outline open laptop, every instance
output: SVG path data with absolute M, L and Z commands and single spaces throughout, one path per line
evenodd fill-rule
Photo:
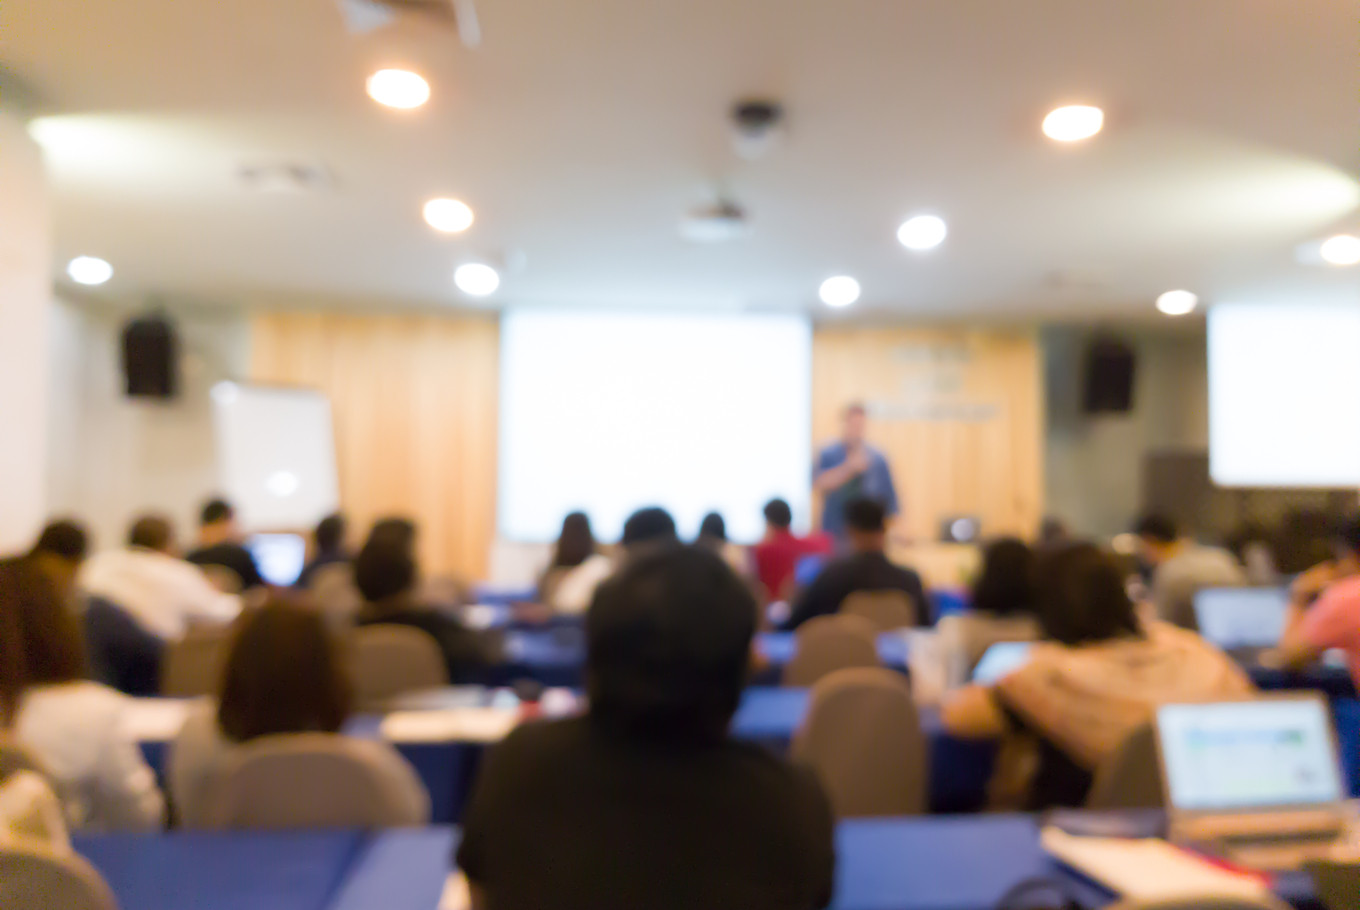
M 1277 646 L 1285 630 L 1289 604 L 1288 588 L 1245 588 L 1207 588 L 1196 592 L 1193 605 L 1200 632 L 1205 639 L 1242 662 L 1256 663 L 1263 652 Z
M 1028 661 L 1033 644 L 1029 642 L 1003 642 L 990 645 L 972 671 L 971 682 L 981 685 L 990 685 L 1022 666 Z
M 306 541 L 301 535 L 285 533 L 260 533 L 249 537 L 244 545 L 250 552 L 262 577 L 269 584 L 280 587 L 291 587 L 300 577 L 306 561 Z
M 1175 842 L 1207 846 L 1236 863 L 1265 870 L 1297 869 L 1306 861 L 1327 857 L 1346 835 L 1350 814 L 1346 802 L 1328 703 L 1318 694 L 1293 694 L 1245 701 L 1164 705 L 1156 713 L 1156 738 L 1169 817 L 1169 836 Z

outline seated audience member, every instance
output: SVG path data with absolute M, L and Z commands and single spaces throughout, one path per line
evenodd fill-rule
M 1346 653 L 1352 677 L 1360 688 L 1360 517 L 1344 529 L 1338 542 L 1336 558 L 1313 568 L 1299 576 L 1292 587 L 1290 616 L 1280 647 L 1280 657 L 1286 666 L 1302 668 L 1315 661 L 1327 650 L 1338 649 Z
M 229 503 L 221 499 L 214 499 L 204 505 L 201 513 L 198 548 L 188 554 L 187 561 L 200 566 L 217 566 L 231 570 L 241 581 L 243 590 L 264 586 L 265 582 L 259 571 L 252 554 L 242 544 L 242 536 L 236 523 L 234 509 Z
M 63 605 L 53 582 L 29 559 L 13 559 L 0 562 L 0 727 L 34 752 L 51 775 L 71 827 L 78 830 L 149 830 L 162 826 L 165 803 L 137 744 L 125 731 L 126 696 L 85 678 L 86 666 L 77 618 Z
M 88 536 L 82 525 L 70 520 L 57 520 L 46 525 L 28 555 L 54 584 L 64 602 L 73 603 L 76 598 L 76 577 L 88 553 Z
M 262 736 L 306 732 L 339 733 L 352 708 L 353 686 L 341 650 L 318 612 L 275 599 L 244 618 L 228 656 L 219 700 L 199 702 L 191 711 L 171 750 L 169 761 L 169 789 L 183 824 L 192 827 L 202 825 L 207 794 L 236 747 Z M 363 745 L 384 755 L 379 760 L 405 788 L 421 786 L 407 765 L 389 745 L 374 741 Z
M 463 626 L 456 617 L 420 601 L 416 593 L 418 574 L 414 556 L 410 547 L 413 538 L 385 534 L 372 536 L 354 559 L 354 582 L 364 601 L 357 619 L 359 625 L 396 624 L 414 627 L 431 635 L 440 647 L 451 683 L 475 682 L 488 661 L 478 635 Z
M 1159 619 L 1196 632 L 1198 627 L 1193 605 L 1196 592 L 1204 588 L 1245 586 L 1247 581 L 1245 572 L 1229 551 L 1204 546 L 1180 536 L 1174 523 L 1163 516 L 1149 515 L 1139 520 L 1134 530 L 1139 542 L 1139 555 L 1153 570 L 1151 582 L 1151 596 Z
M 943 706 L 945 730 L 958 737 L 1005 740 L 992 791 L 998 807 L 1036 810 L 1083 805 L 1096 768 L 1162 703 L 1240 698 L 1253 690 L 1244 673 L 1230 658 L 1208 645 L 1196 634 L 1157 620 L 1142 628 L 1125 590 L 1124 577 L 1113 560 L 1094 546 L 1079 544 L 1043 558 L 1038 572 L 1038 609 L 1044 642 L 1036 644 L 1026 664 L 991 686 L 970 686 L 957 691 Z
M 984 549 L 982 567 L 971 593 L 971 611 L 944 617 L 937 624 L 953 679 L 966 679 L 988 648 L 999 642 L 1030 641 L 1038 637 L 1039 629 L 1036 613 L 1033 551 L 1022 541 L 1015 538 L 1002 538 L 991 543 Z
M 796 566 L 803 557 L 829 554 L 834 547 L 830 536 L 819 533 L 804 538 L 794 535 L 791 530 L 792 512 L 787 501 L 777 498 L 769 501 L 764 508 L 766 531 L 763 539 L 752 548 L 752 560 L 755 572 L 769 600 L 786 600 L 791 596 Z
M 827 564 L 816 577 L 796 598 L 786 628 L 794 629 L 813 617 L 837 613 L 842 603 L 850 594 L 861 591 L 899 590 L 909 595 L 915 605 L 918 625 L 931 625 L 932 610 L 919 575 L 914 571 L 891 563 L 886 555 L 886 512 L 881 504 L 870 498 L 855 498 L 845 505 L 845 521 L 850 553 Z
M 146 515 L 136 521 L 130 530 L 128 548 L 99 553 L 87 560 L 76 579 L 83 593 L 105 599 L 132 616 L 142 626 L 165 641 L 181 638 L 192 620 L 228 623 L 240 613 L 240 598 L 218 591 L 198 567 L 175 556 L 173 528 L 166 518 Z
M 1066 524 L 1061 518 L 1054 516 L 1045 516 L 1042 520 L 1040 525 L 1036 548 L 1042 551 L 1050 550 L 1066 546 L 1075 542 Z
M 316 572 L 325 566 L 350 562 L 353 557 L 345 545 L 347 526 L 346 520 L 342 514 L 337 513 L 326 517 L 317 525 L 313 533 L 313 551 L 294 586 L 305 589 L 309 586 Z
M 541 576 L 538 588 L 538 601 L 561 613 L 580 614 L 585 612 L 598 585 L 613 572 L 612 560 L 598 551 L 588 516 L 581 512 L 572 512 L 565 517 L 551 563 Z
M 744 548 L 730 541 L 727 536 L 725 521 L 720 513 L 710 512 L 703 517 L 695 544 L 710 549 L 719 555 L 734 571 L 743 576 L 747 574 L 747 555 Z
M 665 509 L 658 507 L 645 507 L 633 513 L 625 522 L 620 543 L 625 558 L 632 558 L 656 548 L 678 543 L 678 535 L 674 519 Z
M 597 591 L 586 622 L 588 713 L 580 718 L 524 724 L 487 755 L 472 795 L 457 860 L 470 881 L 474 907 L 501 910 L 609 910 L 723 908 L 746 910 L 808 910 L 825 906 L 831 898 L 834 865 L 833 822 L 827 798 L 813 775 L 756 746 L 730 739 L 727 729 L 741 695 L 754 628 L 755 602 L 743 582 L 712 552 L 674 545 L 639 554 Z

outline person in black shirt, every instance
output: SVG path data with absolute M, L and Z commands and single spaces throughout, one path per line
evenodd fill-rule
M 295 587 L 304 589 L 309 587 L 316 572 L 325 566 L 351 562 L 352 555 L 345 545 L 347 525 L 345 517 L 341 514 L 337 513 L 328 516 L 318 523 L 313 535 L 314 551 L 311 558 L 304 567 L 295 583 Z
M 243 591 L 266 585 L 259 571 L 252 554 L 241 543 L 241 536 L 235 520 L 234 508 L 223 499 L 213 499 L 203 506 L 200 519 L 199 548 L 189 553 L 186 560 L 200 566 L 220 566 L 231 570 L 241 579 Z
M 832 897 L 834 863 L 833 820 L 828 800 L 812 773 L 755 746 L 730 739 L 727 728 L 740 698 L 757 613 L 752 595 L 720 557 L 703 549 L 670 544 L 638 555 L 598 589 L 586 619 L 588 713 L 580 718 L 524 724 L 487 755 L 471 799 L 456 860 L 469 878 L 474 907 L 501 910 L 682 910 L 812 910 L 826 906 Z
M 916 606 L 917 624 L 925 627 L 932 623 L 932 609 L 919 575 L 914 571 L 891 563 L 886 556 L 886 510 L 875 500 L 861 497 L 852 500 L 844 506 L 850 552 L 828 564 L 796 598 L 785 628 L 793 630 L 811 618 L 838 613 L 842 603 L 850 594 L 860 591 L 900 590 L 908 594 Z

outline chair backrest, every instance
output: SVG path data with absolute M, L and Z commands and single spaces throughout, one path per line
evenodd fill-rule
M 161 666 L 166 645 L 161 639 L 141 626 L 121 607 L 103 598 L 91 597 L 86 602 L 82 618 L 84 635 L 92 676 L 96 680 L 131 695 L 147 697 L 159 694 Z
M 229 760 L 221 775 L 211 783 L 205 800 L 204 823 L 210 829 L 384 828 L 427 824 L 430 815 L 429 798 L 417 776 L 404 759 L 385 743 L 355 739 L 337 734 L 307 733 L 263 737 L 242 746 Z
M 226 566 L 209 564 L 200 567 L 209 581 L 217 590 L 227 594 L 241 594 L 244 589 L 244 581 L 236 571 Z
M 313 601 L 332 627 L 338 631 L 345 631 L 352 627 L 363 602 L 362 597 L 353 581 L 353 566 L 347 562 L 338 562 L 322 566 L 315 570 L 309 584 L 309 591 Z
M 19 837 L 43 842 L 59 847 L 70 847 L 70 841 L 61 803 L 53 789 L 41 774 L 25 770 L 10 775 L 0 782 L 0 844 L 8 837 Z
M 1107 910 L 1290 910 L 1288 905 L 1271 896 L 1263 895 L 1255 898 L 1245 897 L 1205 897 L 1150 900 L 1131 899 L 1118 902 L 1109 906 Z
M 1153 724 L 1149 722 L 1141 725 L 1128 735 L 1115 751 L 1097 770 L 1086 804 L 1087 808 L 1101 810 L 1151 808 L 1163 808 L 1165 803 Z
M 232 629 L 225 626 L 196 626 L 189 629 L 182 638 L 167 645 L 161 668 L 161 694 L 170 697 L 195 697 L 217 694 L 222 678 L 231 643 Z
M 33 772 L 51 781 L 51 775 L 44 762 L 33 751 L 6 732 L 0 730 L 0 783 L 11 775 L 24 771 Z
M 351 656 L 357 699 L 361 706 L 376 707 L 396 696 L 411 691 L 447 686 L 450 681 L 442 653 L 434 638 L 422 630 L 404 625 L 379 623 L 355 629 L 351 637 Z
M 909 815 L 925 813 L 928 808 L 928 747 L 907 679 L 897 672 L 879 667 L 840 670 L 825 677 L 813 689 L 808 714 L 794 738 L 793 756 L 813 766 L 829 794 L 836 817 Z
M 918 607 L 908 593 L 898 590 L 881 590 L 877 591 L 856 591 L 845 598 L 839 609 L 842 614 L 863 617 L 872 623 L 878 631 L 889 631 L 917 626 Z
M 0 841 L 0 906 L 8 910 L 117 910 L 117 904 L 111 891 L 100 875 L 86 860 L 69 850 L 26 838 L 15 838 Z
M 878 667 L 880 663 L 876 642 L 876 626 L 859 616 L 835 615 L 814 618 L 801 625 L 797 632 L 796 653 L 783 670 L 783 684 L 787 686 L 811 686 L 828 674 L 837 670 L 856 667 Z

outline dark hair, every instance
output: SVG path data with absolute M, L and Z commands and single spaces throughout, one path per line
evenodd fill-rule
M 866 533 L 884 532 L 886 525 L 886 510 L 882 503 L 867 497 L 856 497 L 849 500 L 844 507 L 844 514 L 847 527 L 851 530 Z
M 560 567 L 565 568 L 578 566 L 595 553 L 596 544 L 588 517 L 584 512 L 574 511 L 565 516 L 556 545 L 551 565 L 555 568 Z
M 1017 538 L 1002 538 L 989 543 L 983 551 L 982 569 L 972 589 L 972 605 L 976 610 L 998 616 L 1033 614 L 1035 610 L 1035 557 L 1029 546 Z
M 792 512 L 788 502 L 781 498 L 773 498 L 764 506 L 763 514 L 768 524 L 778 529 L 788 529 L 792 522 Z
M 160 551 L 169 548 L 174 536 L 173 526 L 167 518 L 157 515 L 145 515 L 135 520 L 129 531 L 128 542 L 130 546 L 139 547 Z
M 1146 538 L 1163 543 L 1174 543 L 1178 537 L 1178 530 L 1176 524 L 1168 517 L 1158 514 L 1149 514 L 1143 516 L 1135 523 L 1133 531 L 1137 536 Z
M 591 719 L 639 738 L 708 741 L 722 738 L 739 701 L 745 679 L 757 608 L 750 591 L 719 556 L 704 548 L 670 545 L 643 554 L 598 588 L 586 618 L 587 680 Z
M 625 522 L 621 542 L 626 547 L 644 543 L 659 542 L 673 542 L 678 539 L 675 522 L 667 511 L 659 507 L 646 507 L 635 512 Z
M 727 538 L 725 522 L 721 514 L 714 512 L 710 512 L 702 518 L 698 536 L 700 541 L 718 541 L 725 542 Z
M 323 518 L 314 529 L 314 540 L 319 551 L 323 553 L 331 553 L 340 550 L 344 541 L 347 525 L 346 520 L 342 514 L 336 513 Z
M 230 503 L 221 498 L 214 498 L 206 503 L 202 508 L 200 518 L 200 525 L 208 525 L 233 519 L 235 512 Z
M 1071 646 L 1142 635 L 1133 604 L 1127 594 L 1123 574 L 1110 556 L 1092 544 L 1076 544 L 1048 554 L 1039 560 L 1037 571 L 1037 591 L 1040 623 L 1047 638 Z
M 86 557 L 88 550 L 88 534 L 80 524 L 71 520 L 56 520 L 45 526 L 31 551 L 31 555 L 45 554 L 76 562 L 82 561 Z
M 67 682 L 85 677 L 86 665 L 82 633 L 75 617 L 63 602 L 54 584 L 31 559 L 21 557 L 0 561 L 0 726 L 8 726 L 13 720 L 24 691 L 34 685 Z
M 353 563 L 354 583 L 366 602 L 374 603 L 414 589 L 418 570 L 408 542 L 397 537 L 371 536 L 355 558 Z
M 414 552 L 417 527 L 412 520 L 402 517 L 389 517 L 375 522 L 370 531 L 366 543 L 382 540 L 389 541 L 403 545 L 410 551 Z
M 224 734 L 238 743 L 269 734 L 308 732 L 337 732 L 350 713 L 354 690 L 340 651 L 320 613 L 276 598 L 244 618 L 233 640 L 224 671 L 217 719 Z

